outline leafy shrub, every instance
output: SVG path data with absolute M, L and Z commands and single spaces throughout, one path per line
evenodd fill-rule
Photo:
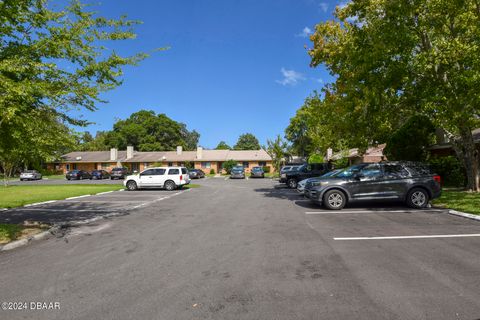
M 61 170 L 56 170 L 42 169 L 37 170 L 42 174 L 42 176 L 58 175 L 62 175 L 63 173 L 63 171 Z
M 316 163 L 323 163 L 324 161 L 324 156 L 320 154 L 313 154 L 308 158 L 308 162 L 309 164 Z
M 215 174 L 215 170 L 214 169 L 210 169 L 210 174 Z
M 345 168 L 349 166 L 350 165 L 348 157 L 344 157 L 342 158 L 341 158 L 332 162 L 334 168 L 337 169 Z
M 269 166 L 263 166 L 263 171 L 266 173 L 270 173 L 271 169 L 271 167 Z
M 227 160 L 229 161 L 225 161 L 222 165 L 222 168 L 228 173 L 226 174 L 230 174 L 233 167 L 237 166 L 237 161 L 233 160 Z
M 465 172 L 463 167 L 459 160 L 454 156 L 437 157 L 430 158 L 429 162 L 430 166 L 434 173 L 440 175 L 445 186 L 454 187 L 464 187 L 466 180 Z

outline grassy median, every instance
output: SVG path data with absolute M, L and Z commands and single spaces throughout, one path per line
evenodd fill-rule
M 475 193 L 463 191 L 453 190 L 444 190 L 441 197 L 433 201 L 433 204 L 438 207 L 447 208 L 463 212 L 480 215 L 480 193 Z
M 0 187 L 0 208 L 9 208 L 16 207 L 32 203 L 54 200 L 64 199 L 70 197 L 92 194 L 109 191 L 119 190 L 122 186 L 118 185 L 20 185 L 13 185 L 15 186 Z

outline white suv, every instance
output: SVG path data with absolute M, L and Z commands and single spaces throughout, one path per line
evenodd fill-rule
M 135 175 L 130 175 L 125 178 L 124 182 L 124 186 L 130 191 L 136 190 L 142 188 L 163 188 L 170 191 L 180 188 L 184 185 L 191 183 L 188 171 L 185 167 L 152 167 L 154 168 L 149 168 Z

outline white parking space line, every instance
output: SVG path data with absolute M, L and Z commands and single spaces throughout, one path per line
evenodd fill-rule
M 228 180 L 229 178 L 230 177 L 225 177 L 224 181 L 225 180 Z
M 96 195 L 102 195 L 112 193 L 115 191 L 106 191 L 108 192 L 103 192 L 95 194 Z
M 89 197 L 92 195 L 83 195 L 81 196 L 71 197 L 64 199 L 67 200 L 77 199 L 82 198 Z
M 53 203 L 57 201 L 58 200 L 52 200 L 48 201 L 41 202 L 29 204 L 24 205 L 24 207 L 28 207 L 40 205 L 45 204 Z
M 480 237 L 480 234 L 453 234 L 449 235 L 428 235 L 406 236 L 391 236 L 369 237 L 337 237 L 333 238 L 334 240 L 341 241 L 364 240 L 389 240 L 412 239 L 419 239 L 442 238 L 451 238 L 474 237 Z
M 339 210 L 311 211 L 305 212 L 305 214 L 310 215 L 315 215 L 336 214 L 342 214 L 363 213 L 414 213 L 429 212 L 427 213 L 436 212 L 444 212 L 444 210 L 437 210 L 433 209 L 423 210 L 407 210 L 409 209 L 401 210 L 396 210 L 382 209 L 380 210 Z

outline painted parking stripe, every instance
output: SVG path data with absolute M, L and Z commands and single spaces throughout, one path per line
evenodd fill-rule
M 92 195 L 81 195 L 83 196 L 78 196 L 66 198 L 65 200 L 79 199 L 80 198 L 90 197 Z
M 437 210 L 433 209 L 423 210 L 393 210 L 383 209 L 381 210 L 349 210 L 351 211 L 345 210 L 341 210 L 319 211 L 311 211 L 305 212 L 305 214 L 310 215 L 336 214 L 343 213 L 397 213 L 410 213 L 431 212 L 444 212 L 444 210 Z
M 52 200 L 48 201 L 41 202 L 29 204 L 24 205 L 24 207 L 28 207 L 35 206 L 39 205 L 53 203 L 58 201 L 56 200 Z
M 105 192 L 98 193 L 95 195 L 102 195 L 112 193 L 115 191 L 107 191 Z
M 333 238 L 334 240 L 341 241 L 364 240 L 390 240 L 413 239 L 418 239 L 441 238 L 451 238 L 474 237 L 480 237 L 480 234 L 452 234 L 448 235 L 428 235 L 406 236 L 391 236 L 369 237 L 337 237 Z

